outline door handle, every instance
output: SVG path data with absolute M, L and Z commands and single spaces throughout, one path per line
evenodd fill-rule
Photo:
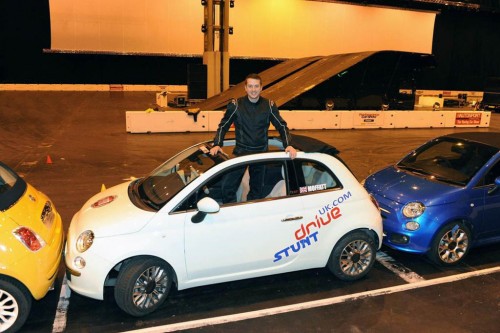
M 281 222 L 286 222 L 290 221 L 299 220 L 303 218 L 303 216 L 295 216 L 297 217 L 292 217 L 286 218 L 281 220 Z

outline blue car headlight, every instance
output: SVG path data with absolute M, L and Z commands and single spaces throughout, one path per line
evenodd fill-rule
M 403 207 L 402 212 L 405 217 L 410 218 L 415 218 L 420 216 L 424 213 L 425 209 L 425 205 L 419 202 L 409 202 Z

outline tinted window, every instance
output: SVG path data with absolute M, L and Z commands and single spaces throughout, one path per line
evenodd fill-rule
M 500 162 L 497 162 L 488 172 L 485 176 L 484 179 L 483 185 L 493 185 L 496 178 L 500 176 Z
M 331 172 L 327 167 L 315 161 L 297 159 L 289 162 L 293 165 L 293 172 L 290 172 L 289 182 L 290 184 L 290 195 L 307 193 L 337 188 L 341 187 L 341 185 L 337 178 Z
M 9 208 L 16 203 L 19 199 L 24 193 L 27 187 L 26 182 L 17 175 L 14 171 L 4 164 L 0 163 L 0 210 L 5 210 Z
M 209 180 L 189 196 L 176 210 L 177 211 L 196 209 L 196 203 L 204 197 L 209 196 L 215 200 L 222 206 L 229 204 L 245 202 L 250 202 L 261 199 L 272 198 L 277 198 L 337 188 L 341 187 L 339 180 L 325 166 L 314 161 L 294 159 L 295 160 L 277 161 L 268 161 L 241 165 L 227 170 Z M 262 180 L 263 184 L 260 197 L 254 198 L 250 198 L 251 178 L 249 170 L 251 166 L 258 168 L 262 168 L 263 172 Z
M 397 166 L 407 171 L 428 176 L 433 179 L 454 184 L 462 185 L 466 185 L 469 181 L 476 173 L 497 151 L 497 149 L 486 145 L 467 141 L 445 138 L 432 141 L 408 156 L 398 163 Z

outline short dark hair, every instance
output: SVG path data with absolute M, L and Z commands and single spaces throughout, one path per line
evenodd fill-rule
M 245 80 L 245 84 L 247 84 L 248 79 L 254 79 L 259 80 L 259 81 L 262 86 L 262 79 L 259 75 L 255 73 L 252 73 L 247 75 Z

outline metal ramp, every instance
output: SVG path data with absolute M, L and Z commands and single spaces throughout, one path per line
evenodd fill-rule
M 266 89 L 262 92 L 262 96 L 272 100 L 279 106 L 302 94 L 335 75 L 340 73 L 374 54 L 375 52 L 364 52 L 357 53 L 334 55 L 324 57 L 304 68 L 286 77 L 280 81 Z
M 287 60 L 260 73 L 259 74 L 263 80 L 264 86 L 263 94 L 266 87 L 270 86 L 277 81 L 299 70 L 306 68 L 313 63 L 323 58 L 317 55 L 316 57 L 310 57 Z M 228 103 L 231 99 L 241 97 L 246 94 L 244 89 L 245 81 L 243 81 L 229 89 L 222 92 L 199 103 L 196 103 L 193 107 L 200 110 L 217 110 L 225 108 Z
M 278 107 L 286 103 L 296 97 L 312 89 L 333 76 L 342 72 L 380 51 L 339 54 L 327 56 L 321 56 L 292 59 L 279 64 L 259 73 L 262 78 L 264 85 L 262 96 L 272 100 L 276 103 Z M 219 94 L 194 105 L 188 111 L 189 114 L 195 114 L 202 110 L 223 110 L 231 99 L 245 96 L 244 81 Z

